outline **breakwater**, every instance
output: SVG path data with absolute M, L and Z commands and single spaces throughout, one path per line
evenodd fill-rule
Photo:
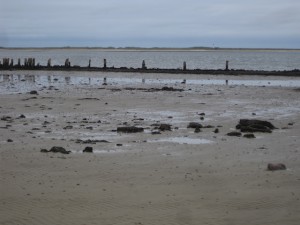
M 224 65 L 224 69 L 189 69 L 186 62 L 184 61 L 181 68 L 168 69 L 156 68 L 148 68 L 144 59 L 141 62 L 141 67 L 137 68 L 129 67 L 107 67 L 107 60 L 103 58 L 103 64 L 98 67 L 94 66 L 91 66 L 91 60 L 87 61 L 87 66 L 72 65 L 71 61 L 67 58 L 63 65 L 51 65 L 51 59 L 47 60 L 47 65 L 41 65 L 37 63 L 35 58 L 25 58 L 22 64 L 21 59 L 20 59 L 15 63 L 13 59 L 3 58 L 0 62 L 0 70 L 37 70 L 60 71 L 80 71 L 103 72 L 120 72 L 153 73 L 180 74 L 196 74 L 203 75 L 207 74 L 212 75 L 253 75 L 276 76 L 294 76 L 300 77 L 300 69 L 291 70 L 277 71 L 253 70 L 235 69 L 231 69 L 229 65 L 229 61 L 226 61 Z

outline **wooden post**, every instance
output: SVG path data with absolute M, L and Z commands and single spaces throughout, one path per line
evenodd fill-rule
M 142 69 L 147 69 L 145 62 L 145 60 L 143 60 L 142 63 Z
M 22 66 L 21 65 L 21 60 L 22 59 L 18 58 L 18 67 Z
M 183 65 L 183 69 L 185 72 L 186 68 L 186 62 L 184 60 Z
M 89 63 L 88 66 L 90 69 L 91 65 L 91 59 L 89 59 Z
M 52 58 L 48 59 L 47 66 L 47 67 L 51 67 L 51 59 Z
M 103 59 L 104 64 L 103 68 L 106 69 L 107 67 L 107 62 L 105 58 L 104 61 Z
M 65 61 L 65 67 L 70 67 L 71 65 L 69 58 L 68 57 Z
M 31 67 L 32 65 L 32 58 L 28 58 L 27 64 L 28 62 L 28 67 Z
M 230 61 L 226 60 L 226 66 L 225 70 L 229 70 L 229 62 Z
M 3 58 L 3 67 L 9 67 L 9 60 L 11 59 L 7 58 Z
M 27 67 L 28 61 L 26 57 L 24 60 L 24 67 Z
M 10 65 L 10 67 L 13 67 L 14 63 L 12 58 L 11 60 Z

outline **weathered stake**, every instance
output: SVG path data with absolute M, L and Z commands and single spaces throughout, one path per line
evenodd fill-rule
M 47 67 L 51 67 L 51 59 L 52 58 L 48 59 L 47 66 Z
M 143 60 L 142 63 L 142 69 L 147 69 L 145 62 L 145 60 Z
M 65 67 L 70 67 L 71 65 L 69 58 L 68 57 L 65 61 Z
M 103 59 L 104 64 L 103 68 L 106 69 L 107 67 L 107 62 L 105 58 L 104 61 Z
M 226 60 L 226 66 L 225 70 L 229 70 L 229 62 L 230 61 Z
M 186 66 L 186 62 L 184 60 L 183 65 L 183 70 L 185 71 L 187 69 Z
M 9 67 L 9 63 L 10 59 L 8 58 L 3 58 L 3 67 Z

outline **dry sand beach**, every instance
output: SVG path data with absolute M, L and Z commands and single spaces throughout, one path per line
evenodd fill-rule
M 215 225 L 227 224 L 270 225 L 298 225 L 300 220 L 300 87 L 234 85 L 231 80 L 282 80 L 299 82 L 299 78 L 242 76 L 242 78 L 225 76 L 201 76 L 201 79 L 220 79 L 220 85 L 214 84 L 199 85 L 188 82 L 192 79 L 197 80 L 199 76 L 185 75 L 186 83 L 148 82 L 148 79 L 182 79 L 182 75 L 138 74 L 118 74 L 62 72 L 46 72 L 46 78 L 39 76 L 39 72 L 2 72 L 0 86 L 0 155 L 1 159 L 0 174 L 1 187 L 0 198 L 0 225 L 90 225 L 94 224 L 109 225 L 155 225 L 159 224 L 190 225 L 208 224 Z M 269 121 L 278 128 L 271 133 L 255 133 L 255 138 L 251 139 L 226 135 L 234 130 L 240 119 L 257 119 Z M 115 131 L 122 126 L 135 126 L 145 128 L 142 133 L 121 133 Z M 54 146 L 64 147 L 71 154 L 45 153 L 40 149 L 49 149 Z M 267 163 L 285 163 L 287 170 L 267 171 Z M 198 122 L 204 126 L 199 133 L 187 127 L 190 122 Z M 154 127 L 162 123 L 171 125 L 171 130 L 161 131 Z M 94 153 L 81 153 L 85 147 L 93 147 Z M 82 75 L 87 79 L 74 84 L 73 80 Z M 123 76 L 137 82 L 119 82 Z M 102 85 L 104 76 L 108 76 L 107 85 Z M 225 80 L 229 80 L 229 84 L 225 86 Z

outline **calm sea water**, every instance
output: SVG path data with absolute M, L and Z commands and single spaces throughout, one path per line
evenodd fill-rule
M 188 69 L 224 69 L 226 60 L 229 60 L 229 68 L 234 69 L 261 70 L 271 71 L 274 70 L 289 70 L 300 69 L 300 51 L 251 51 L 239 50 L 201 51 L 111 51 L 95 49 L 52 49 L 46 50 L 36 49 L 16 50 L 0 49 L 0 60 L 5 57 L 13 58 L 16 63 L 19 57 L 24 63 L 24 58 L 32 57 L 36 59 L 36 63 L 40 63 L 40 65 L 46 65 L 49 58 L 52 58 L 52 65 L 64 65 L 65 59 L 69 58 L 72 65 L 87 66 L 91 58 L 91 66 L 99 67 L 103 67 L 103 59 L 107 59 L 107 66 L 124 67 L 130 67 L 137 68 L 141 66 L 144 59 L 148 68 L 182 68 L 183 61 L 186 61 Z

